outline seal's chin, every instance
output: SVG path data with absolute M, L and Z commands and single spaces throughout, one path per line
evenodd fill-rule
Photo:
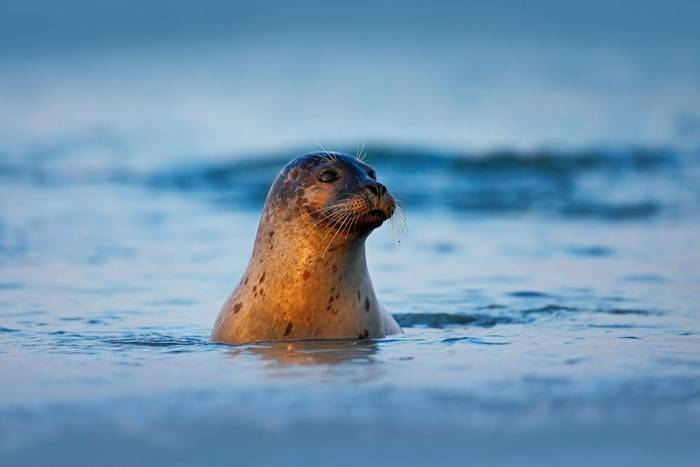
M 358 224 L 368 226 L 378 227 L 386 220 L 391 216 L 391 215 L 380 209 L 373 209 L 362 216 L 359 220 Z

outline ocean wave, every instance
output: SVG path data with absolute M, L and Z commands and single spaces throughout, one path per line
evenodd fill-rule
M 422 313 L 398 313 L 392 314 L 402 328 L 423 327 L 441 329 L 449 327 L 481 327 L 488 328 L 498 325 L 529 324 L 538 319 L 549 317 L 563 317 L 578 314 L 595 314 L 649 316 L 658 316 L 664 314 L 660 311 L 651 309 L 594 308 L 584 308 L 554 304 L 548 304 L 540 307 L 519 309 L 499 308 L 501 312 L 497 315 L 478 313 L 450 313 L 438 312 L 432 313 L 428 312 Z M 633 326 L 628 323 L 615 323 L 615 326 Z
M 672 150 L 647 148 L 521 151 L 507 150 L 478 153 L 445 152 L 395 147 L 374 147 L 368 149 L 368 160 L 397 197 L 410 209 L 445 209 L 470 215 L 511 215 L 534 213 L 574 219 L 594 219 L 617 221 L 653 218 L 664 213 L 682 212 L 689 207 L 695 212 L 700 204 L 692 177 L 698 170 L 686 170 L 689 165 L 697 165 L 698 160 L 680 155 Z M 113 183 L 146 187 L 154 190 L 190 193 L 229 209 L 259 209 L 275 176 L 291 157 L 286 153 L 194 163 L 142 172 L 119 169 L 95 171 L 53 170 L 39 166 L 22 166 L 0 163 L 0 179 L 19 180 L 38 184 L 73 183 Z
M 539 213 L 568 218 L 615 220 L 651 219 L 666 210 L 680 198 L 688 199 L 683 187 L 674 185 L 680 159 L 673 151 L 648 149 L 526 152 L 506 151 L 471 154 L 377 148 L 369 151 L 368 162 L 378 170 L 380 177 L 407 206 L 414 209 L 446 208 L 453 211 L 473 215 Z M 287 157 L 271 157 L 258 159 L 240 160 L 170 170 L 150 175 L 146 182 L 151 188 L 201 192 L 218 204 L 231 208 L 261 205 L 271 182 L 280 168 L 287 162 Z M 661 185 L 663 189 L 652 193 L 648 187 Z
M 514 317 L 500 316 L 494 316 L 483 314 L 449 313 L 395 313 L 394 317 L 401 327 L 407 328 L 416 327 L 443 328 L 450 326 L 465 326 L 492 327 L 498 324 L 506 324 L 523 323 L 529 320 L 523 317 L 520 319 Z

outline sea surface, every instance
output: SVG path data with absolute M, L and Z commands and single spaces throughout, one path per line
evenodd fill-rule
M 0 0 L 0 466 L 300 466 L 356 466 L 693 466 L 700 465 L 700 15 L 700 2 L 691 0 L 540 1 L 415 0 L 327 1 L 117 0 Z M 367 240 L 368 263 L 377 295 L 403 327 L 404 334 L 379 340 L 226 346 L 208 342 L 217 311 L 244 273 L 266 193 L 278 170 L 296 154 L 323 149 L 367 152 L 367 160 L 406 209 L 406 226 L 385 224 Z
M 112 139 L 97 137 L 48 148 L 5 151 L 0 155 L 0 458 L 2 466 L 47 465 L 270 465 L 523 465 L 698 465 L 700 447 L 700 153 L 649 144 L 524 150 L 462 151 L 420 146 L 367 145 L 367 160 L 406 208 L 406 229 L 383 226 L 368 238 L 368 263 L 378 297 L 402 325 L 405 334 L 378 340 L 259 344 L 231 346 L 210 343 L 208 337 L 219 308 L 243 273 L 251 250 L 265 194 L 277 171 L 295 154 L 319 147 L 297 147 L 135 163 L 101 155 L 121 152 Z

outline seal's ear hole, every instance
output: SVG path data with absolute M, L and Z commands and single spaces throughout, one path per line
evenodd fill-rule
M 321 181 L 327 183 L 333 182 L 338 179 L 340 175 L 338 171 L 334 169 L 325 169 L 319 174 L 318 179 Z

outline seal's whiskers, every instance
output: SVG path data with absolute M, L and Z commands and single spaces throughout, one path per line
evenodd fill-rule
M 347 200 L 343 198 L 343 200 L 333 205 L 324 207 L 313 211 L 311 211 L 311 214 L 336 208 L 345 205 Z
M 399 241 L 406 236 L 407 226 L 406 219 L 404 211 L 402 204 L 399 200 L 395 200 L 395 206 L 394 211 L 390 219 L 391 225 L 392 236 L 395 241 Z
M 338 234 L 345 223 L 351 216 L 352 218 L 352 213 L 348 211 L 343 219 L 343 221 L 340 225 L 340 226 L 336 231 L 324 250 L 323 251 L 321 255 L 321 258 L 323 258 L 326 252 L 335 239 Z
M 364 162 L 365 159 L 367 155 L 364 151 L 365 146 L 363 142 L 362 147 L 358 147 L 358 149 L 356 153 L 356 159 L 357 159 Z
M 342 206 L 329 214 L 325 215 L 317 222 L 316 221 L 315 227 L 323 223 L 328 224 L 332 226 L 336 221 L 340 219 L 340 217 L 348 211 L 347 207 Z
M 325 234 L 323 238 L 325 239 L 330 233 L 332 229 L 337 227 L 341 222 L 345 220 L 346 217 L 350 215 L 349 210 L 343 209 L 329 217 L 328 226 Z
M 334 153 L 333 153 L 324 147 L 323 145 L 319 143 L 318 146 L 322 149 L 325 154 L 319 154 L 322 158 L 330 162 L 338 160 L 337 159 L 337 158 Z

